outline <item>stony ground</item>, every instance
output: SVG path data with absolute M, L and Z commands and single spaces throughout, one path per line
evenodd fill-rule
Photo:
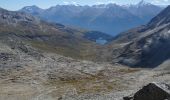
M 106 63 L 96 63 L 88 61 L 83 61 L 77 60 L 51 53 L 47 53 L 41 52 L 35 49 L 30 46 L 21 43 L 17 44 L 17 48 L 15 45 L 11 46 L 10 43 L 7 45 L 1 42 L 0 43 L 0 100 L 121 100 L 125 96 L 129 95 L 135 92 L 143 86 L 151 82 L 163 82 L 170 83 L 170 71 L 166 70 L 154 69 L 142 69 L 138 68 L 134 69 L 123 66 L 117 64 L 113 65 Z

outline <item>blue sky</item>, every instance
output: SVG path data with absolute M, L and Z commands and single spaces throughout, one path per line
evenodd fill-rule
M 74 4 L 87 5 L 91 5 L 105 3 L 111 3 L 126 4 L 135 4 L 139 2 L 140 1 L 142 0 L 0 0 L 0 7 L 10 10 L 16 10 L 20 9 L 25 6 L 37 5 L 38 6 L 42 8 L 48 8 L 52 6 L 54 6 L 58 4 L 62 4 L 60 5 L 67 4 Z M 170 0 L 146 0 L 144 1 L 159 5 L 166 5 L 170 4 Z

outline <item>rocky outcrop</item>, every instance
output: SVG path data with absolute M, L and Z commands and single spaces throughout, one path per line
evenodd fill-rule
M 170 86 L 166 84 L 162 83 L 152 83 L 148 84 L 149 85 L 143 87 L 142 89 L 135 93 L 136 94 L 132 97 L 133 96 L 125 97 L 124 96 L 124 100 L 170 100 Z

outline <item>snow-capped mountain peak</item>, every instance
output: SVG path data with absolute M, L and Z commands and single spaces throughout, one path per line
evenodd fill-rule
M 30 13 L 32 13 L 36 11 L 40 11 L 43 10 L 35 5 L 31 5 L 33 6 L 27 6 L 22 9 L 22 11 L 26 11 Z
M 146 0 L 141 0 L 137 5 L 138 7 L 148 5 L 153 5 L 151 3 L 144 1 Z

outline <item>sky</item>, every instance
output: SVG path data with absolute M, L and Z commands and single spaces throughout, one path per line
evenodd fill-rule
M 59 5 L 75 4 L 84 5 L 91 5 L 100 4 L 115 3 L 123 5 L 126 4 L 136 4 L 140 1 L 142 0 L 0 0 L 0 7 L 3 8 L 10 10 L 18 10 L 25 6 L 30 6 L 35 5 L 41 8 L 45 8 L 44 9 L 48 8 L 52 6 Z M 149 2 L 153 4 L 160 5 L 168 5 L 170 4 L 170 0 L 146 0 L 144 1 Z

